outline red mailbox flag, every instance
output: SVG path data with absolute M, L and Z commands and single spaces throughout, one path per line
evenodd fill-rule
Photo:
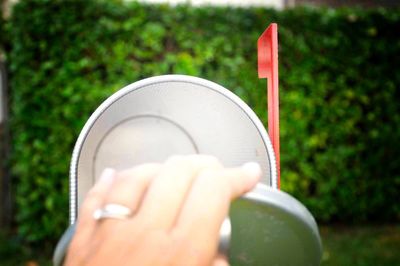
M 268 131 L 274 150 L 276 159 L 278 178 L 278 188 L 280 188 L 280 153 L 279 130 L 279 94 L 278 87 L 279 89 L 278 78 L 278 39 L 277 24 L 273 22 L 261 35 L 258 40 L 258 72 L 259 78 L 267 78 L 268 102 Z

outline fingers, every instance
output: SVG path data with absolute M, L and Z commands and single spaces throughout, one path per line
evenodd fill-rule
M 217 248 L 220 227 L 225 217 L 227 216 L 231 200 L 238 197 L 252 189 L 258 181 L 261 175 L 261 170 L 258 164 L 250 163 L 240 168 L 220 170 L 203 170 L 195 181 L 177 222 L 176 228 L 179 234 L 190 235 L 191 244 L 186 246 L 195 251 L 189 252 L 182 252 L 184 255 L 196 253 L 203 254 L 209 254 L 208 263 L 210 263 L 215 255 Z M 194 256 L 188 256 L 185 260 L 190 261 Z
M 116 174 L 114 170 L 108 169 L 104 171 L 98 183 L 91 189 L 82 205 L 76 233 L 71 245 L 66 262 L 70 265 L 78 265 L 93 262 L 102 262 L 111 256 L 119 265 L 136 261 L 136 265 L 147 265 L 142 262 L 163 261 L 163 265 L 205 265 L 224 266 L 229 265 L 224 257 L 215 258 L 219 237 L 220 226 L 228 213 L 231 200 L 251 190 L 259 180 L 261 174 L 261 170 L 258 164 L 251 163 L 238 168 L 223 168 L 215 157 L 200 155 L 173 157 L 163 164 L 147 164 Z M 126 219 L 93 219 L 93 214 L 95 210 L 109 203 L 124 205 L 133 211 L 133 216 Z
M 169 159 L 162 167 L 160 171 L 160 175 L 153 181 L 143 201 L 143 203 L 136 217 L 147 229 L 164 229 L 169 230 L 174 224 L 194 180 L 199 172 L 204 169 L 220 169 L 222 166 L 215 157 L 202 155 L 193 155 L 191 156 L 176 156 Z
M 90 240 L 95 228 L 96 221 L 93 219 L 92 215 L 96 209 L 102 207 L 104 199 L 111 187 L 116 175 L 115 170 L 110 168 L 106 168 L 102 173 L 98 181 L 88 193 L 81 207 L 75 235 L 70 246 L 70 248 L 74 256 L 73 260 L 77 261 L 81 258 L 85 258 L 85 249 L 82 250 L 80 247 L 85 244 Z M 67 263 L 70 259 L 72 258 L 67 258 Z
M 90 189 L 81 207 L 78 221 L 77 226 L 77 232 L 82 229 L 85 229 L 86 232 L 88 228 L 93 228 L 96 222 L 92 216 L 95 210 L 103 206 L 104 200 L 107 194 L 110 190 L 115 179 L 116 175 L 115 169 L 107 168 L 102 172 L 98 182 Z M 82 236 L 81 232 L 79 235 Z
M 144 164 L 128 170 L 123 171 L 118 174 L 116 179 L 112 186 L 110 193 L 109 192 L 104 201 L 104 204 L 111 203 L 115 204 L 119 204 L 127 207 L 134 213 L 138 208 L 145 193 L 149 185 L 158 173 L 162 165 L 153 163 L 155 164 Z
M 229 264 L 226 257 L 222 256 L 220 256 L 218 255 L 214 260 L 212 264 L 212 266 L 229 266 Z
M 230 189 L 230 194 L 231 200 L 236 198 L 252 190 L 259 181 L 261 177 L 262 173 L 261 167 L 258 163 L 252 162 L 248 162 L 243 165 L 239 168 L 233 169 L 228 169 L 225 176 L 228 180 L 229 185 Z
M 132 213 L 132 218 L 125 220 L 104 219 L 98 222 L 98 228 L 96 232 L 96 235 L 93 239 L 100 243 L 102 238 L 106 235 L 112 235 L 117 238 L 119 237 L 117 232 L 122 231 L 128 233 L 128 228 L 126 228 L 126 224 L 130 222 L 136 215 L 136 213 L 147 190 L 152 181 L 158 174 L 161 168 L 161 164 L 150 163 L 141 165 L 128 170 L 123 171 L 117 174 L 117 177 L 113 183 L 110 191 L 104 200 L 103 205 L 110 204 L 115 204 L 127 207 Z

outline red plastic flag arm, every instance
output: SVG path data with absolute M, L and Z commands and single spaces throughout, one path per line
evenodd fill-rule
M 258 39 L 258 72 L 259 78 L 267 78 L 268 102 L 268 130 L 275 154 L 278 178 L 278 188 L 280 188 L 280 153 L 279 130 L 279 103 L 278 60 L 278 28 L 276 23 L 271 23 Z

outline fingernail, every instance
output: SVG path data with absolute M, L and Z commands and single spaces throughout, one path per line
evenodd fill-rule
M 241 168 L 246 174 L 252 177 L 257 180 L 261 178 L 262 173 L 261 166 L 256 162 L 250 162 L 243 164 Z
M 100 176 L 98 183 L 99 182 L 107 184 L 111 184 L 113 182 L 116 170 L 112 168 L 105 168 Z

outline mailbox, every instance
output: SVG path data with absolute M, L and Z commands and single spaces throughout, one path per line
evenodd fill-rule
M 277 53 L 267 56 L 268 61 L 261 61 L 262 71 L 269 64 L 275 64 L 275 68 L 263 71 L 260 76 L 269 78 L 269 91 L 274 87 L 275 91 L 268 93 L 269 99 L 269 121 L 274 135 L 272 143 L 261 121 L 248 105 L 229 90 L 216 83 L 196 77 L 181 75 L 168 75 L 152 77 L 132 83 L 113 94 L 100 105 L 91 116 L 80 133 L 73 152 L 70 169 L 70 222 L 73 227 L 77 217 L 78 210 L 86 194 L 94 184 L 104 168 L 111 167 L 120 170 L 147 162 L 162 162 L 173 154 L 202 154 L 215 155 L 226 167 L 237 166 L 250 161 L 258 162 L 262 169 L 262 179 L 255 189 L 232 203 L 230 212 L 221 229 L 220 252 L 228 256 L 231 265 L 259 266 L 268 265 L 319 265 L 321 259 L 322 247 L 317 225 L 312 215 L 301 203 L 288 194 L 279 190 L 279 134 L 277 104 Z M 73 229 L 63 237 L 55 253 L 55 262 L 59 263 L 66 246 L 73 233 Z M 262 49 L 273 49 L 277 52 L 277 43 L 265 46 L 260 39 Z

